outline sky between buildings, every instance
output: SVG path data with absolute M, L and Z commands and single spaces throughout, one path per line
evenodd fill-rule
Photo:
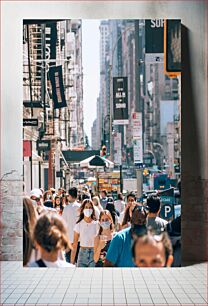
M 100 56 L 99 43 L 100 35 L 99 30 L 100 20 L 82 20 L 82 47 L 83 69 L 83 75 L 84 73 L 83 82 L 83 90 L 84 112 L 84 129 L 89 139 L 89 143 L 91 144 L 91 128 L 94 121 L 96 117 L 96 109 L 97 97 L 99 96 L 100 76 Z

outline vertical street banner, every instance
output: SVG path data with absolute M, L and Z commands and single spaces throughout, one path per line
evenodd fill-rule
M 143 148 L 142 139 L 135 139 L 137 140 L 133 140 L 133 146 L 134 164 L 139 164 L 143 163 Z
M 50 67 L 49 72 L 49 78 L 51 83 L 52 89 L 52 97 L 54 104 L 54 109 L 57 109 L 62 108 L 67 106 L 65 96 L 62 71 L 62 66 L 56 66 L 54 67 Z
M 122 159 L 121 144 L 121 133 L 116 133 L 114 136 L 114 152 L 115 150 L 114 157 L 114 163 L 120 165 L 122 164 Z
M 132 115 L 132 120 L 133 128 L 132 126 L 133 134 L 133 139 L 141 139 L 142 137 L 142 113 L 140 112 L 134 112 Z
M 134 163 L 137 164 L 143 163 L 143 138 L 142 119 L 142 113 L 140 112 L 134 112 L 132 115 L 132 121 L 133 127 L 132 125 L 133 137 L 133 149 Z
M 113 124 L 116 125 L 124 125 L 129 123 L 128 114 L 128 81 L 127 77 L 113 77 L 113 119 L 114 117 Z
M 57 33 L 57 23 L 55 21 L 48 24 L 46 24 L 46 46 L 48 51 L 49 49 L 50 55 L 50 59 L 54 59 L 54 63 L 56 59 L 56 51 Z M 50 62 L 49 66 L 51 64 Z

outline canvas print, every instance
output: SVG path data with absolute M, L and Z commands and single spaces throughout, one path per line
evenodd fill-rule
M 23 210 L 23 266 L 28 267 L 181 267 L 181 21 L 177 19 L 116 19 L 90 20 L 74 19 L 38 20 L 24 19 L 23 24 L 23 172 L 24 189 Z

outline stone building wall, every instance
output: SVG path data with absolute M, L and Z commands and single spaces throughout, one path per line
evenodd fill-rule
M 1 233 L 0 242 L 0 260 L 22 260 L 22 239 L 23 235 L 22 224 L 22 189 L 23 185 L 21 180 L 14 171 L 12 174 L 5 175 L 1 181 L 1 190 L 0 221 L 0 229 Z

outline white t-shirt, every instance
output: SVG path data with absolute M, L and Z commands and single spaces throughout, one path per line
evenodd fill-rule
M 58 258 L 55 262 L 48 261 L 44 260 L 42 261 L 45 263 L 46 267 L 56 267 L 54 268 L 59 267 L 74 267 L 76 266 L 65 261 Z M 35 262 L 31 262 L 33 263 L 29 263 L 28 266 L 29 267 L 39 267 L 37 263 Z
M 117 200 L 115 201 L 115 205 L 116 211 L 117 209 L 119 213 L 123 212 L 123 211 L 125 207 L 125 202 L 121 200 Z
M 81 205 L 77 202 L 76 201 L 73 203 L 71 203 L 65 207 L 63 211 L 62 216 L 66 223 L 68 228 L 69 238 L 71 243 L 73 243 L 74 233 L 74 227 L 78 219 L 79 215 L 79 209 Z
M 100 211 L 98 207 L 94 205 L 95 213 L 96 219 L 99 220 L 100 212 Z
M 120 214 L 118 221 L 119 224 L 121 225 L 123 221 L 124 216 L 124 212 L 123 210 Z
M 74 231 L 76 232 L 80 235 L 79 240 L 80 238 L 80 246 L 83 247 L 94 247 L 94 239 L 97 234 L 99 229 L 99 225 L 98 221 L 93 221 L 89 223 L 87 223 L 84 219 L 74 226 Z

